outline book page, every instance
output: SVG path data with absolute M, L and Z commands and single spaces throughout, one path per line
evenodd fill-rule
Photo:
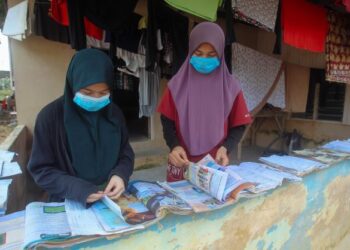
M 132 181 L 129 185 L 129 189 L 128 191 L 144 204 L 146 207 L 158 217 L 162 215 L 163 211 L 161 210 L 169 210 L 174 213 L 179 214 L 189 214 L 192 210 L 190 206 L 184 201 L 180 199 L 170 192 L 165 189 L 157 183 L 153 182 L 143 181 Z
M 24 246 L 28 247 L 31 245 L 46 241 L 58 239 L 65 239 L 71 237 L 71 232 L 67 218 L 65 207 L 65 203 L 52 203 L 34 202 L 29 204 L 26 208 L 25 225 L 25 235 Z
M 234 200 L 230 200 L 226 203 L 220 201 L 208 194 L 204 191 L 196 187 L 187 180 L 172 182 L 161 182 L 160 184 L 166 189 L 173 193 L 180 198 L 188 203 L 195 213 L 208 211 L 220 208 L 227 204 L 231 204 Z
M 0 249 L 21 249 L 21 246 L 23 246 L 25 230 L 25 213 L 24 211 L 21 211 L 0 217 L 0 235 L 1 239 L 5 239 L 0 242 Z

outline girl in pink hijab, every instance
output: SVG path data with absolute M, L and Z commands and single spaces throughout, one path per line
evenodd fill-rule
M 226 65 L 224 56 L 225 38 L 223 31 L 216 23 L 204 22 L 197 25 L 190 34 L 189 53 L 185 61 L 177 73 L 169 82 L 158 108 L 161 118 L 165 140 L 170 149 L 169 158 L 169 165 L 167 171 L 167 181 L 177 181 L 183 179 L 184 168 L 188 166 L 190 161 L 195 162 L 199 160 L 209 153 L 220 165 L 227 165 L 229 161 L 228 154 L 238 143 L 244 130 L 244 125 L 249 124 L 251 120 L 241 89 L 237 80 L 229 71 Z

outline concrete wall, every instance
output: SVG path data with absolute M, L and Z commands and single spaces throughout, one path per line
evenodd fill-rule
M 35 200 L 40 200 L 43 193 L 36 185 L 27 170 L 26 167 L 29 157 L 31 143 L 28 139 L 29 134 L 27 128 L 22 125 L 18 125 L 0 146 L 0 149 L 5 150 L 12 151 L 18 153 L 14 160 L 17 161 L 21 168 L 23 174 L 10 177 L 13 180 L 9 188 L 8 196 L 7 213 L 11 213 L 16 211 L 23 210 L 28 203 Z
M 322 171 L 311 174 L 303 178 L 302 183 L 293 183 L 287 184 L 265 195 L 250 199 L 240 200 L 235 204 L 229 207 L 211 212 L 186 216 L 169 215 L 158 223 L 143 231 L 112 240 L 101 239 L 75 246 L 74 249 L 86 248 L 93 249 L 144 249 L 160 250 L 167 249 L 213 249 L 217 250 L 236 249 L 313 249 L 317 250 L 328 249 L 349 249 L 350 229 L 350 224 L 347 219 L 350 212 L 349 198 L 350 192 L 350 161 L 348 160 Z

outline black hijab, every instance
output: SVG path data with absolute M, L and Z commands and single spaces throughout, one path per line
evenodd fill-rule
M 109 104 L 104 108 L 96 112 L 89 112 L 84 110 L 74 103 L 73 100 L 75 93 L 81 89 L 93 84 L 102 82 L 107 84 L 111 90 L 113 79 L 113 66 L 111 61 L 107 55 L 96 49 L 85 49 L 76 53 L 72 59 L 68 68 L 66 79 L 64 98 L 64 124 L 69 146 L 70 153 L 72 161 L 72 165 L 76 172 L 77 176 L 90 182 L 99 185 L 107 181 L 111 170 L 118 162 L 121 140 L 121 127 L 118 119 L 112 116 L 112 111 L 115 107 L 114 104 Z

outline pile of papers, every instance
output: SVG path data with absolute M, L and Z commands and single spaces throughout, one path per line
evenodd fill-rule
M 294 151 L 299 157 L 286 155 L 282 156 L 275 155 L 259 158 L 264 163 L 244 162 L 238 165 L 232 165 L 225 167 L 218 165 L 209 154 L 197 163 L 192 163 L 186 172 L 186 180 L 175 182 L 163 182 L 133 181 L 129 183 L 128 190 L 116 201 L 105 197 L 88 208 L 74 200 L 67 200 L 63 203 L 49 203 L 35 202 L 27 205 L 25 217 L 23 212 L 15 215 L 0 217 L 0 233 L 7 234 L 3 247 L 22 247 L 26 248 L 39 247 L 68 247 L 102 237 L 114 237 L 144 229 L 162 219 L 169 213 L 186 215 L 194 213 L 215 210 L 233 204 L 241 197 L 252 198 L 274 189 L 286 182 L 293 182 L 302 181 L 301 177 L 314 171 L 322 169 L 350 157 L 350 153 L 345 152 L 347 144 L 350 148 L 350 140 L 344 141 L 333 141 L 319 148 Z M 14 153 L 0 151 L 0 161 L 7 163 L 11 162 Z M 0 193 L 6 193 L 11 180 L 5 179 L 0 181 Z M 6 204 L 6 196 L 0 196 L 0 204 Z
M 332 165 L 344 160 L 350 157 L 350 153 L 345 153 L 337 151 L 332 151 L 327 149 L 321 148 L 312 148 L 310 149 L 306 149 L 293 151 L 293 153 L 299 156 L 300 156 L 312 159 L 323 163 L 328 165 Z
M 0 150 L 0 216 L 4 215 L 6 211 L 7 207 L 7 200 L 9 187 L 13 180 L 9 178 L 15 175 L 23 173 L 22 172 L 18 163 L 16 162 L 12 162 L 13 159 L 15 155 L 15 153 L 10 151 Z
M 332 141 L 322 146 L 322 148 L 334 151 L 344 152 L 346 153 L 350 153 L 350 139 L 342 141 L 338 140 Z
M 313 160 L 286 155 L 282 156 L 276 155 L 271 155 L 273 156 L 265 157 L 260 157 L 259 159 L 260 161 L 282 171 L 297 175 L 298 176 L 303 176 L 315 170 L 323 168 L 325 165 L 322 163 Z
M 0 249 L 21 249 L 24 241 L 25 227 L 25 211 L 21 211 L 9 215 L 3 216 L 0 217 L 0 234 L 1 236 Z
M 263 164 L 251 162 L 245 162 L 238 165 L 232 165 L 227 167 L 226 171 L 231 175 L 238 175 L 242 178 L 250 182 L 256 184 L 251 188 L 249 188 L 249 191 L 256 194 L 260 193 L 277 188 L 279 186 L 285 181 L 289 181 L 293 182 L 302 180 L 301 178 L 289 173 L 280 171 Z

